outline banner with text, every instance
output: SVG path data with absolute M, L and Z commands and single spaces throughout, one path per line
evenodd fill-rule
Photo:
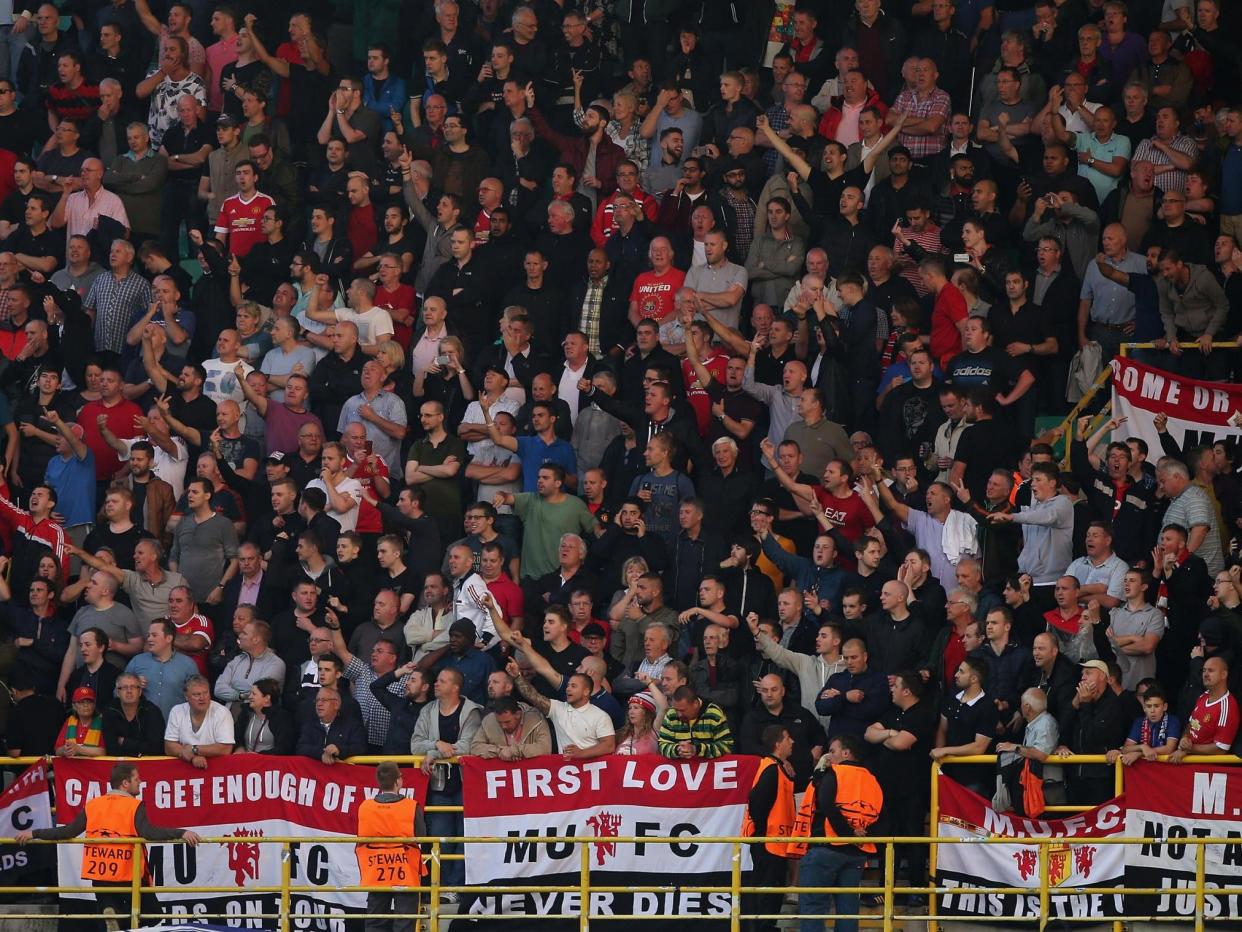
M 1128 846 L 1125 886 L 1158 888 L 1169 891 L 1159 896 L 1131 896 L 1128 912 L 1168 919 L 1195 916 L 1195 895 L 1187 891 L 1195 885 L 1197 846 L 1178 842 L 1189 837 L 1239 838 L 1238 844 L 1205 846 L 1205 887 L 1209 889 L 1242 888 L 1242 770 L 1227 767 L 1154 765 L 1137 765 L 1127 773 L 1127 797 L 1131 802 L 1126 814 L 1126 836 L 1156 839 L 1151 845 Z M 1236 893 L 1205 896 L 1204 919 L 1242 918 L 1242 906 Z
M 233 888 L 228 894 L 164 892 L 156 895 L 162 910 L 174 918 L 191 919 L 218 914 L 256 928 L 274 923 L 254 917 L 278 913 L 279 893 L 247 893 L 246 887 L 281 885 L 281 851 L 279 845 L 263 843 L 264 837 L 339 837 L 356 835 L 358 804 L 377 793 L 374 767 L 339 764 L 330 766 L 302 757 L 240 755 L 214 759 L 205 772 L 178 760 L 153 760 L 138 763 L 146 814 L 153 825 L 192 829 L 205 837 L 236 837 L 229 844 L 148 844 L 147 868 L 152 884 Z M 366 894 L 341 892 L 337 888 L 360 884 L 354 848 L 352 844 L 290 844 L 292 885 L 312 887 L 312 892 L 293 893 L 291 903 L 295 929 L 344 932 L 346 915 L 365 911 Z M 65 758 L 55 761 L 58 823 L 72 822 L 87 800 L 108 792 L 112 762 Z M 58 845 L 60 884 L 66 886 L 80 884 L 81 845 Z M 417 770 L 404 770 L 404 793 L 426 799 L 426 777 Z
M 1127 417 L 1126 422 L 1116 431 L 1113 439 L 1142 438 L 1150 448 L 1149 458 L 1153 462 L 1163 454 L 1159 436 L 1153 423 L 1154 416 L 1160 412 L 1168 416 L 1167 432 L 1183 451 L 1200 444 L 1209 444 L 1224 439 L 1235 443 L 1241 431 L 1229 419 L 1242 409 L 1242 386 L 1229 383 L 1207 382 L 1186 378 L 1121 357 L 1112 360 L 1112 413 L 1114 418 Z
M 594 842 L 588 858 L 593 887 L 661 887 L 660 891 L 592 892 L 589 906 L 594 922 L 609 915 L 694 916 L 728 918 L 731 905 L 730 894 L 680 891 L 677 879 L 684 877 L 694 886 L 728 886 L 732 861 L 732 845 L 695 843 L 695 838 L 738 835 L 759 758 L 734 755 L 712 760 L 667 760 L 653 755 L 608 757 L 578 762 L 553 756 L 512 763 L 469 758 L 462 759 L 465 836 L 512 838 L 508 844 L 466 843 L 466 884 L 577 885 L 581 855 L 575 837 L 649 837 L 681 839 L 673 843 Z M 577 915 L 582 905 L 577 891 L 559 893 L 479 895 L 463 905 L 459 915 L 481 918 L 495 914 Z M 749 869 L 749 850 L 742 846 L 743 869 Z M 528 838 L 564 839 L 537 843 Z
M 43 761 L 31 766 L 15 780 L 0 796 L 0 835 L 11 838 L 22 831 L 53 826 L 47 766 Z M 5 845 L 0 851 L 0 885 L 18 885 L 27 874 L 51 866 L 52 853 L 49 848 L 41 846 L 18 847 Z
M 1125 797 L 1119 797 L 1093 809 L 1062 819 L 1027 819 L 1011 813 L 998 813 L 981 797 L 943 775 L 939 781 L 939 836 L 977 841 L 989 838 L 1014 838 L 1015 844 L 948 844 L 937 847 L 937 886 L 955 888 L 939 896 L 938 914 L 946 917 L 961 916 L 1038 919 L 1040 915 L 1040 845 L 1021 844 L 1023 838 L 1064 838 L 1066 842 L 1046 846 L 1050 893 L 1049 918 L 1124 916 L 1123 897 L 1110 891 L 1120 885 L 1125 869 L 1126 845 L 1092 844 L 1090 839 L 1121 835 L 1126 825 Z M 1031 890 L 1029 894 L 991 892 L 991 888 L 1015 888 Z

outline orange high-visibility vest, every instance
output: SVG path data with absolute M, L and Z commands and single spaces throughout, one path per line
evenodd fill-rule
M 86 838 L 137 837 L 135 814 L 141 800 L 125 794 L 110 793 L 88 801 L 85 806 L 87 825 Z M 82 863 L 81 876 L 82 880 L 121 883 L 133 880 L 135 848 L 126 844 L 86 843 L 82 847 Z M 143 865 L 142 848 L 138 848 L 138 868 L 141 873 Z
M 392 843 L 357 844 L 356 852 L 362 886 L 407 887 L 418 887 L 425 872 L 420 850 L 416 844 Z M 361 837 L 408 837 L 413 830 L 417 808 L 416 800 L 404 798 L 391 802 L 381 802 L 374 799 L 365 800 L 359 805 L 357 833 Z
M 857 836 L 865 836 L 867 829 L 876 822 L 883 804 L 883 791 L 873 774 L 863 766 L 833 766 L 837 782 L 836 805 Z M 825 837 L 839 837 L 826 818 L 822 826 L 813 825 L 818 786 L 812 781 L 805 795 L 797 816 L 792 836 L 796 838 L 809 838 L 813 834 Z M 807 851 L 807 842 L 790 843 L 788 857 L 801 858 Z M 862 852 L 876 853 L 876 845 L 869 843 L 856 844 Z M 835 845 L 854 843 L 849 841 L 830 842 Z
M 769 813 L 763 834 L 770 837 L 779 836 L 785 838 L 792 837 L 795 824 L 796 812 L 793 782 L 774 758 L 766 756 L 759 765 L 752 787 L 758 783 L 760 778 L 769 767 L 777 766 L 777 794 Z M 790 842 L 767 842 L 764 846 L 769 853 L 779 857 L 789 857 Z M 745 815 L 741 833 L 743 837 L 753 837 L 758 834 L 748 808 Z

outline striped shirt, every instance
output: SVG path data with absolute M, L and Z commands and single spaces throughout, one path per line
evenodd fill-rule
M 152 300 L 150 284 L 140 275 L 131 270 L 124 278 L 118 279 L 115 274 L 101 274 L 94 281 L 83 303 L 84 309 L 95 311 L 94 332 L 96 350 L 107 350 L 118 353 L 123 352 L 125 337 L 135 314 L 141 314 Z
M 683 742 L 690 742 L 694 748 L 696 758 L 717 758 L 733 751 L 734 743 L 725 714 L 719 706 L 705 700 L 700 700 L 699 714 L 692 721 L 684 721 L 675 708 L 669 708 L 662 719 L 658 736 L 660 754 L 665 757 L 678 758 L 678 745 Z
M 927 96 L 920 100 L 916 91 L 908 89 L 902 91 L 897 97 L 892 108 L 893 112 L 903 113 L 910 117 L 921 119 L 937 115 L 943 118 L 942 131 L 933 135 L 916 135 L 904 132 L 900 133 L 898 139 L 899 144 L 908 148 L 913 159 L 918 160 L 937 154 L 943 149 L 947 139 L 951 107 L 950 97 L 946 92 L 938 88 L 934 88 Z

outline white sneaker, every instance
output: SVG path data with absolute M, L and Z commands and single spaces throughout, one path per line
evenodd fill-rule
M 459 894 L 455 892 L 448 892 L 440 894 L 440 898 L 442 903 L 452 904 L 456 905 L 459 901 Z

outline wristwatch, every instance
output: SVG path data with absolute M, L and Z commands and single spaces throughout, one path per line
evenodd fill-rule
M 1096 160 L 1093 154 L 1089 156 L 1087 162 L 1088 166 L 1093 166 Z
M 199 746 L 194 744 L 191 748 L 192 756 L 199 756 Z

